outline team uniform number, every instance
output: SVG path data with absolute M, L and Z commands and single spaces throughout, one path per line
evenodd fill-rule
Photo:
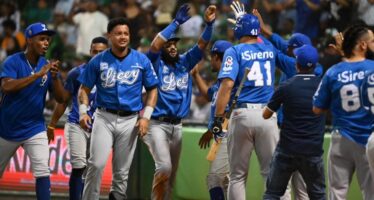
M 355 111 L 359 109 L 361 105 L 359 90 L 359 89 L 356 85 L 352 84 L 347 84 L 349 85 L 344 85 L 340 90 L 340 94 L 342 101 L 342 108 L 347 112 L 351 112 Z
M 250 81 L 254 81 L 254 85 L 257 86 L 264 86 L 265 83 L 265 81 L 267 86 L 271 86 L 272 82 L 271 71 L 271 66 L 270 61 L 267 61 L 265 62 L 263 67 L 264 67 L 266 71 L 266 75 L 267 79 L 265 80 L 264 81 L 264 76 L 262 72 L 261 71 L 261 64 L 263 64 L 258 61 L 255 61 L 252 66 L 250 71 L 247 76 L 248 80 Z
M 368 87 L 367 90 L 368 95 L 368 99 L 371 105 L 370 108 L 371 112 L 374 114 L 374 87 Z

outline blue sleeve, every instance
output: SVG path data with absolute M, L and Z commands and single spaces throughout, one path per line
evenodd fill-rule
M 281 84 L 275 91 L 268 104 L 267 105 L 268 108 L 274 112 L 275 112 L 280 108 L 284 101 L 284 97 L 285 91 L 284 93 L 285 84 Z
M 288 43 L 279 35 L 275 33 L 273 33 L 270 37 L 269 39 L 274 46 L 283 53 L 287 53 Z
M 72 69 L 69 73 L 68 73 L 66 81 L 64 85 L 64 88 L 72 94 L 74 93 L 74 90 L 76 86 L 77 79 L 79 75 L 79 69 L 77 68 Z
M 4 61 L 3 66 L 3 67 L 0 78 L 8 78 L 17 79 L 17 69 L 19 69 L 19 67 L 17 67 L 15 62 L 14 59 L 8 59 Z M 12 56 L 11 58 L 13 58 Z
M 143 66 L 145 66 L 144 70 L 142 74 L 143 84 L 146 89 L 149 88 L 155 87 L 159 82 L 158 78 L 155 72 L 152 64 L 148 58 L 144 57 Z
M 319 77 L 321 77 L 323 74 L 323 66 L 319 63 L 317 63 L 317 65 L 314 70 L 314 74 Z
M 214 92 L 213 87 L 209 87 L 207 92 L 208 100 L 209 101 L 211 102 L 213 98 Z
M 288 79 L 296 75 L 297 74 L 296 63 L 296 59 L 292 57 L 286 55 L 279 51 L 278 51 L 276 59 L 276 66 L 286 75 L 286 79 Z
M 100 68 L 99 59 L 101 58 L 102 54 L 99 55 L 94 57 L 94 59 L 90 60 L 81 74 L 78 79 L 81 84 L 91 89 L 92 89 L 95 84 L 100 73 Z
M 331 99 L 330 84 L 329 77 L 328 73 L 326 73 L 321 82 L 313 98 L 313 105 L 318 108 L 324 109 L 328 109 L 330 107 Z
M 218 79 L 230 78 L 231 79 L 234 81 L 235 81 L 238 75 L 239 69 L 239 61 L 237 58 L 236 52 L 234 48 L 230 48 L 225 51 L 223 60 L 221 68 L 219 72 Z
M 184 59 L 185 63 L 183 63 L 188 69 L 188 71 L 192 70 L 197 63 L 202 59 L 203 55 L 203 51 L 196 45 L 195 46 L 190 49 L 190 50 L 185 53 L 186 54 L 181 56 L 183 57 L 184 55 Z

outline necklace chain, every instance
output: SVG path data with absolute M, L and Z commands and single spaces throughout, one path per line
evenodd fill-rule
M 27 63 L 31 70 L 31 75 L 34 75 L 35 71 L 33 67 L 31 65 L 26 56 L 26 53 L 24 53 L 26 60 Z

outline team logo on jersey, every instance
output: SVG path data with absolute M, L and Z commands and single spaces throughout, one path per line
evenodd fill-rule
M 231 71 L 232 69 L 233 62 L 233 58 L 230 56 L 228 56 L 225 61 L 224 64 L 223 70 L 224 72 Z
M 164 91 L 171 91 L 177 89 L 175 88 L 181 89 L 179 90 L 186 89 L 188 86 L 188 79 L 189 77 L 187 72 L 184 76 L 178 79 L 173 72 L 169 74 L 171 75 L 164 76 L 163 80 L 162 81 L 162 85 L 161 89 Z
M 102 81 L 102 87 L 107 88 L 114 87 L 117 80 L 118 82 L 118 84 L 122 84 L 131 85 L 135 83 L 138 78 L 140 71 L 139 69 L 130 70 L 126 71 L 121 71 L 121 69 L 118 73 L 114 68 L 109 68 L 108 70 L 101 72 L 100 77 Z
M 100 65 L 100 70 L 102 71 L 108 69 L 109 66 L 108 63 L 104 62 L 101 62 Z
M 165 64 L 163 67 L 162 73 L 165 74 L 169 74 L 169 70 L 167 66 Z
M 43 76 L 41 80 L 40 85 L 42 87 L 43 87 L 47 81 L 48 77 L 48 75 L 46 74 L 44 75 Z

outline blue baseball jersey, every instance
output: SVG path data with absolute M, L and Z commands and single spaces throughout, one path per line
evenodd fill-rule
M 0 105 L 0 137 L 1 137 L 7 140 L 16 141 L 20 141 L 28 139 L 45 130 L 45 123 L 43 113 L 47 91 L 52 84 L 50 72 L 48 74 L 36 80 L 24 88 L 17 92 L 6 94 L 2 94 Z M 43 66 L 47 64 L 47 60 L 43 57 L 39 57 L 36 67 L 29 64 L 23 52 L 19 52 L 8 57 L 3 64 L 3 70 L 0 76 L 1 80 L 3 78 L 21 79 L 30 76 L 33 72 L 33 67 L 35 72 L 39 71 Z
M 143 54 L 133 49 L 128 49 L 130 50 L 127 56 L 121 60 L 112 54 L 111 49 L 108 49 L 100 53 L 90 60 L 82 74 L 80 75 L 79 80 L 83 85 L 89 88 L 96 86 L 97 93 L 96 96 L 96 106 L 116 110 L 120 110 L 136 112 L 142 109 L 143 105 L 141 97 L 142 87 L 149 88 L 156 87 L 159 82 L 157 76 L 149 59 Z
M 202 59 L 203 53 L 201 49 L 196 45 L 184 54 L 180 56 L 179 61 L 173 66 L 166 63 L 161 59 L 161 53 L 153 53 L 149 51 L 147 55 L 152 62 L 155 70 L 160 80 L 158 87 L 158 100 L 153 113 L 151 117 L 156 117 L 165 116 L 170 117 L 183 118 L 187 116 L 189 112 L 191 100 L 192 92 L 192 80 L 189 73 L 198 62 Z
M 373 117 L 365 109 L 361 102 L 360 88 L 365 80 L 365 76 L 371 71 L 373 71 L 374 61 L 368 60 L 357 62 L 341 62 L 335 65 L 328 70 L 322 80 L 319 87 L 314 96 L 314 106 L 323 109 L 330 109 L 333 116 L 333 128 L 339 130 L 343 136 L 361 145 L 366 145 L 368 138 L 371 133 L 371 127 L 374 122 Z
M 64 87 L 71 95 L 72 97 L 72 104 L 71 109 L 68 116 L 68 122 L 72 123 L 79 124 L 79 118 L 78 91 L 80 87 L 81 83 L 77 80 L 85 68 L 86 64 L 83 64 L 77 67 L 76 67 L 69 72 Z M 91 92 L 89 96 L 90 108 L 88 114 L 92 117 L 95 110 L 95 105 L 94 107 L 95 102 L 96 92 L 96 88 L 94 87 Z
M 234 88 L 236 88 L 240 83 L 244 74 L 245 68 L 249 68 L 250 70 L 241 92 L 238 98 L 237 104 L 246 103 L 267 103 L 273 94 L 273 90 L 275 71 L 275 66 L 276 52 L 273 46 L 267 43 L 256 43 L 254 44 L 238 44 L 226 50 L 224 56 L 222 65 L 218 77 L 219 80 L 226 78 L 228 78 L 234 81 Z
M 374 114 L 374 71 L 367 75 L 360 89 L 361 93 L 360 92 L 361 96 L 362 104 L 367 111 L 372 115 L 373 118 Z M 372 124 L 372 131 L 374 131 L 374 124 Z

